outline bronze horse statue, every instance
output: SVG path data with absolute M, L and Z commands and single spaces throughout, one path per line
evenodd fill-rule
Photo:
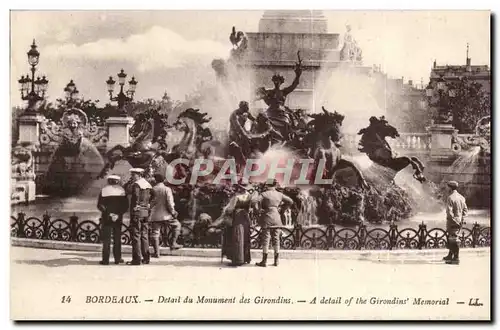
M 359 145 L 358 150 L 367 154 L 370 160 L 379 165 L 391 169 L 397 173 L 410 165 L 415 171 L 413 177 L 421 183 L 427 181 L 423 173 L 425 167 L 420 160 L 415 157 L 408 157 L 406 156 L 400 157 L 395 154 L 390 146 L 385 139 L 386 137 L 395 138 L 400 136 L 396 128 L 388 124 L 383 115 L 381 118 L 371 117 L 369 126 L 360 130 L 357 135 L 362 135 Z
M 309 115 L 313 120 L 307 124 L 312 131 L 306 137 L 306 143 L 310 144 L 309 152 L 309 156 L 313 158 L 315 166 L 313 173 L 316 173 L 320 161 L 325 160 L 325 169 L 323 176 L 330 180 L 338 170 L 349 168 L 357 175 L 359 187 L 367 188 L 368 186 L 361 172 L 352 162 L 342 158 L 341 152 L 339 148 L 339 142 L 342 136 L 340 131 L 344 116 L 335 111 L 332 113 L 322 107 L 323 113 Z

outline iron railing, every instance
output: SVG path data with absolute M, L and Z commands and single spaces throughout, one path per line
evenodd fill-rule
M 306 227 L 299 225 L 291 227 L 282 227 L 281 248 L 286 250 L 305 249 L 330 250 L 384 250 L 407 249 L 424 249 L 445 248 L 447 244 L 447 234 L 446 230 L 439 228 L 428 229 L 426 224 L 422 222 L 417 228 L 400 228 L 396 225 L 390 225 L 388 229 L 380 228 L 369 228 L 364 225 L 360 225 L 354 228 L 347 228 L 336 225 Z M 46 213 L 41 218 L 35 217 L 28 217 L 23 213 L 18 213 L 17 216 L 11 216 L 11 237 L 59 241 L 87 243 L 101 243 L 101 229 L 99 223 L 92 220 L 81 221 L 76 215 L 70 216 L 69 221 L 62 219 L 53 219 Z M 183 224 L 181 234 L 177 242 L 187 247 L 218 248 L 222 246 L 222 239 L 221 230 L 214 232 L 209 231 L 209 224 L 205 223 Z M 461 248 L 491 247 L 491 228 L 476 223 L 470 228 L 463 228 L 459 237 Z M 251 225 L 251 247 L 255 249 L 260 248 L 260 227 Z M 161 231 L 161 246 L 168 246 L 167 242 L 171 241 L 173 230 L 165 223 Z M 130 245 L 131 238 L 127 224 L 122 224 L 121 242 L 125 245 Z

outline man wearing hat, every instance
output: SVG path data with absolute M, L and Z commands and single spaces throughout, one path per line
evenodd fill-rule
M 442 259 L 448 264 L 459 264 L 459 253 L 458 238 L 466 215 L 468 210 L 464 196 L 458 193 L 457 189 L 459 184 L 455 181 L 449 181 L 447 184 L 449 192 L 449 195 L 446 202 L 446 211 L 447 221 L 446 225 L 448 236 L 448 246 L 449 252 L 447 256 Z
M 145 170 L 138 168 L 134 168 L 130 170 L 131 178 L 127 185 L 127 192 L 131 195 L 130 208 L 130 229 L 132 245 L 132 260 L 126 264 L 133 265 L 141 265 L 141 258 L 144 264 L 149 264 L 150 260 L 149 245 L 149 227 L 150 205 L 152 197 L 152 185 L 142 177 Z
M 263 212 L 259 220 L 261 227 L 261 236 L 263 248 L 263 256 L 262 261 L 256 264 L 257 266 L 266 267 L 269 244 L 272 240 L 274 252 L 274 266 L 278 266 L 279 260 L 279 252 L 281 231 L 278 227 L 283 226 L 278 208 L 282 202 L 289 206 L 293 205 L 293 201 L 291 198 L 276 190 L 277 182 L 278 181 L 274 180 L 268 184 L 266 190 L 259 196 L 258 200 L 260 200 Z
M 151 212 L 152 231 L 153 249 L 154 249 L 153 258 L 159 258 L 160 254 L 160 232 L 163 224 L 168 223 L 173 232 L 173 236 L 170 245 L 171 250 L 180 249 L 182 246 L 177 244 L 177 240 L 180 234 L 181 228 L 181 224 L 177 219 L 178 214 L 175 209 L 174 197 L 171 188 L 164 185 L 165 177 L 161 174 L 155 174 L 154 179 L 156 183 L 153 189 L 153 198 Z
M 108 175 L 107 180 L 108 184 L 102 188 L 98 198 L 97 208 L 101 211 L 102 240 L 103 244 L 102 257 L 101 265 L 109 265 L 111 238 L 111 234 L 113 234 L 113 253 L 115 265 L 124 261 L 121 258 L 121 230 L 123 215 L 128 210 L 128 200 L 125 191 L 119 183 L 121 178 L 117 175 Z

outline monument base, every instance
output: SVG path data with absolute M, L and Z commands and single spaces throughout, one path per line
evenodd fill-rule
M 450 124 L 434 124 L 428 127 L 428 131 L 431 135 L 431 142 L 430 155 L 432 159 L 446 159 L 454 156 L 452 148 L 452 136 L 458 131 Z
M 133 122 L 133 117 L 109 117 L 106 121 L 108 128 L 108 136 L 107 149 L 109 150 L 115 146 L 120 145 L 124 147 L 129 147 L 130 143 L 129 129 Z
M 18 119 L 19 131 L 19 135 L 17 143 L 20 144 L 24 143 L 37 144 L 39 143 L 39 137 L 40 123 L 46 118 L 42 116 L 37 114 L 32 114 L 28 113 L 23 115 Z

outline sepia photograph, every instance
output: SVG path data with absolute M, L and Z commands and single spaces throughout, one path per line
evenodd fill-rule
M 492 321 L 491 250 L 492 244 L 491 91 L 492 13 L 487 10 L 295 10 L 284 8 L 275 10 L 10 10 L 10 319 L 16 321 L 94 320 L 149 321 L 251 320 L 436 321 Z

